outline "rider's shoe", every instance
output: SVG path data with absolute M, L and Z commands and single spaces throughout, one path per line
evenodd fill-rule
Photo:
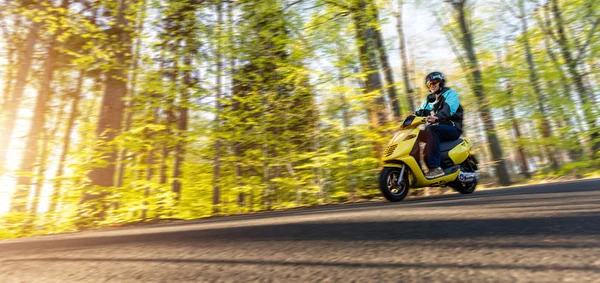
M 429 170 L 428 171 L 425 175 L 426 178 L 431 179 L 440 177 L 445 175 L 444 171 L 439 167 L 438 168 L 434 168 Z

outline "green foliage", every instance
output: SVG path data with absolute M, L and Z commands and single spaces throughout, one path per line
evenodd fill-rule
M 229 1 L 129 1 L 125 14 L 130 23 L 125 28 L 133 38 L 133 47 L 116 37 L 115 19 L 120 8 L 117 1 L 100 1 L 86 11 L 70 8 L 22 6 L 15 0 L 0 3 L 0 20 L 6 24 L 2 45 L 14 51 L 8 61 L 16 65 L 27 36 L 27 27 L 41 23 L 37 55 L 27 87 L 34 88 L 40 85 L 45 48 L 52 39 L 59 41 L 59 66 L 53 85 L 52 110 L 45 114 L 54 132 L 47 140 L 52 151 L 36 160 L 48 163 L 45 173 L 39 165 L 32 177 L 42 183 L 44 172 L 56 193 L 56 209 L 36 213 L 10 213 L 0 216 L 0 239 L 72 231 L 89 228 L 254 212 L 376 197 L 380 160 L 376 149 L 387 142 L 398 126 L 395 122 L 372 127 L 368 111 L 373 111 L 373 101 L 382 96 L 382 90 L 366 90 L 367 73 L 361 71 L 355 15 L 367 17 L 360 23 L 380 29 L 394 22 L 385 9 L 375 9 L 375 1 L 285 1 L 281 0 Z M 454 21 L 455 10 L 446 2 L 434 11 L 441 21 L 437 27 L 447 34 L 462 61 L 444 66 L 452 88 L 459 92 L 465 113 L 465 134 L 483 165 L 492 163 L 479 110 L 484 106 L 475 95 L 471 74 L 477 69 L 483 73 L 483 87 L 505 157 L 519 164 L 518 149 L 524 149 L 530 170 L 538 170 L 533 180 L 571 175 L 585 178 L 600 166 L 591 154 L 593 127 L 583 122 L 583 108 L 598 112 L 598 99 L 584 105 L 565 66 L 566 59 L 539 21 L 541 11 L 527 5 L 528 33 L 521 32 L 519 19 L 508 8 L 517 11 L 516 0 L 487 6 L 468 0 L 466 8 L 479 66 L 468 68 L 458 21 Z M 600 45 L 592 28 L 599 6 L 596 0 L 559 0 L 570 39 L 569 48 L 576 54 L 582 50 L 578 65 L 590 93 L 598 95 L 598 62 Z M 104 82 L 117 68 L 125 73 L 117 79 L 127 82 L 123 126 L 111 142 L 100 141 L 97 131 L 103 96 L 112 91 Z M 115 165 L 113 186 L 96 186 L 89 179 L 90 171 Z M 526 38 L 532 47 L 535 68 L 543 92 L 534 94 L 524 48 Z M 436 58 L 417 58 L 411 73 L 417 83 Z M 67 131 L 71 134 L 62 173 L 55 175 Z M 561 164 L 558 170 L 551 169 L 544 148 L 550 146 Z M 75 100 L 77 104 L 73 128 L 68 128 L 67 113 Z M 121 60 L 115 55 L 126 48 L 131 50 L 131 60 Z M 394 40 L 384 40 L 388 53 L 397 52 Z M 542 134 L 544 122 L 552 126 L 551 136 L 544 138 Z M 83 90 L 76 94 L 78 76 L 82 74 Z M 7 75 L 16 70 L 7 63 L 2 72 Z M 537 96 L 542 98 L 545 115 L 540 114 Z M 400 99 L 406 109 L 406 95 L 400 92 Z M 369 7 L 368 11 L 356 11 L 361 4 Z M 429 57 L 427 50 L 411 50 Z M 42 196 L 42 208 L 51 198 Z M 485 165 L 481 174 L 493 173 Z M 521 136 L 516 136 L 515 124 L 520 128 Z M 10 90 L 10 81 L 1 81 Z M 116 161 L 105 158 L 113 153 Z M 387 108 L 374 111 L 387 114 Z M 446 44 L 441 37 L 435 44 Z M 381 21 L 374 17 L 377 10 Z

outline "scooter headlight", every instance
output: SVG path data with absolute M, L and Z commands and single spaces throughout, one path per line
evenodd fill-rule
M 418 126 L 418 129 L 422 131 L 424 131 L 426 127 L 426 125 L 424 124 L 422 124 Z

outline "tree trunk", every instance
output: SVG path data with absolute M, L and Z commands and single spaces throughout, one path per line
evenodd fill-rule
M 472 89 L 473 89 L 476 83 L 474 82 L 473 77 L 468 75 L 472 72 L 472 70 L 469 65 L 469 64 L 465 58 L 463 53 L 459 51 L 459 45 L 462 41 L 464 46 L 464 41 L 463 37 L 461 33 L 458 33 L 453 29 L 450 28 L 445 30 L 444 34 L 451 49 L 455 55 L 458 62 L 460 66 L 467 75 L 468 82 Z M 442 18 L 438 13 L 434 13 L 436 20 L 442 28 L 444 26 L 444 22 Z M 414 56 L 413 59 L 414 62 Z M 428 90 L 425 91 L 428 92 Z
M 154 164 L 156 159 L 155 154 L 155 149 L 156 143 L 152 141 L 150 147 L 147 151 L 146 156 L 146 170 L 145 174 L 146 176 L 145 180 L 149 183 L 154 177 Z M 142 206 L 142 215 L 141 219 L 145 221 L 148 217 L 148 213 L 149 199 L 151 191 L 151 187 L 149 185 L 145 185 Z M 150 122 L 153 124 L 159 124 L 159 107 L 154 106 L 150 105 L 150 116 L 152 117 Z M 154 133 L 150 130 L 148 128 L 145 132 L 145 140 L 148 141 L 152 140 L 152 136 Z M 159 218 L 162 212 L 162 208 L 159 204 L 155 217 Z M 158 98 L 155 94 L 153 98 L 158 99 Z M 161 64 L 161 70 L 164 66 L 164 64 Z
M 402 67 L 402 72 L 405 89 L 408 100 L 409 106 L 409 110 L 411 113 L 415 112 L 415 104 L 413 98 L 414 94 L 414 90 L 410 82 L 409 75 L 407 52 L 406 41 L 403 28 L 403 0 L 398 0 L 398 11 L 396 14 L 396 19 L 397 21 L 396 26 L 399 38 L 400 48 L 400 55 Z
M 167 184 L 167 180 L 168 178 L 167 174 L 168 168 L 168 160 L 170 153 L 169 145 L 163 144 L 162 148 L 162 152 L 160 164 L 159 178 L 159 182 L 162 186 L 163 185 Z
M 366 14 L 367 8 L 367 3 L 363 0 L 359 0 L 357 7 L 354 7 L 353 14 L 353 18 L 356 35 L 356 41 L 358 45 L 360 62 L 362 73 L 367 74 L 364 93 L 367 95 L 373 95 L 374 97 L 367 108 L 371 128 L 376 129 L 387 123 L 387 117 L 385 103 L 384 99 L 380 92 L 382 87 L 377 60 L 377 46 L 374 27 L 370 24 L 370 20 Z M 379 143 L 374 144 L 377 156 L 381 156 L 383 149 L 383 145 Z
M 219 209 L 220 201 L 221 155 L 221 148 L 222 144 L 219 134 L 221 130 L 221 116 L 222 108 L 221 104 L 222 92 L 222 75 L 223 67 L 221 47 L 222 48 L 221 42 L 223 17 L 222 6 L 222 1 L 217 1 L 217 18 L 216 41 L 217 39 L 216 48 L 216 63 L 217 71 L 216 75 L 215 110 L 216 111 L 214 120 L 216 133 L 214 146 L 215 150 L 213 180 L 213 213 L 217 214 L 221 210 Z
M 571 113 L 579 120 L 583 120 L 583 117 L 576 111 L 573 105 L 571 95 L 571 88 L 567 77 L 562 67 L 550 46 L 547 34 L 544 38 L 544 43 L 546 51 L 552 62 L 558 74 L 560 79 L 558 83 L 562 88 L 562 94 L 558 96 L 563 100 L 569 102 L 568 104 L 562 103 L 560 105 L 560 109 L 558 109 L 559 117 L 558 119 L 562 119 L 571 129 L 569 135 L 577 137 L 576 136 L 582 133 L 582 131 L 577 131 L 577 128 L 570 118 L 564 113 Z M 583 155 L 582 149 L 584 148 L 579 139 L 575 138 L 573 142 L 576 144 L 578 149 L 569 148 L 568 151 L 569 157 L 573 160 L 577 160 Z M 549 82 L 549 89 L 558 89 L 558 87 L 553 87 L 553 82 Z
M 382 33 L 380 28 L 375 28 L 374 32 L 377 49 L 379 56 L 379 60 L 382 66 L 382 69 L 386 83 L 387 87 L 388 96 L 390 100 L 391 107 L 393 116 L 396 121 L 400 121 L 402 114 L 394 80 L 393 71 L 389 62 Z M 374 21 L 379 22 L 378 9 L 375 3 L 371 3 L 371 8 L 373 11 L 374 17 L 373 15 Z
M 511 85 L 509 85 L 507 91 L 508 96 L 509 100 L 510 100 L 508 104 L 507 115 L 511 122 L 517 140 L 517 154 L 519 158 L 520 162 L 521 171 L 525 178 L 530 179 L 531 175 L 529 172 L 527 160 L 524 147 L 518 141 L 521 140 L 522 136 L 518 121 L 516 120 L 513 102 L 512 101 L 512 94 L 513 90 Z
M 53 135 L 48 133 L 47 129 L 44 129 L 43 138 L 43 143 L 41 146 L 41 153 L 39 157 L 39 164 L 37 168 L 35 183 L 33 189 L 33 199 L 31 200 L 30 213 L 32 219 L 37 215 L 40 198 L 43 185 L 45 181 L 45 174 L 46 170 L 49 148 L 50 139 Z
M 85 75 L 85 71 L 80 71 L 78 78 L 76 87 L 67 124 L 64 135 L 61 154 L 59 160 L 56 175 L 57 180 L 54 183 L 52 196 L 50 201 L 49 212 L 56 212 L 58 207 L 59 202 L 62 195 L 62 179 L 66 160 L 67 160 L 68 153 L 71 141 L 71 135 L 77 118 L 79 114 L 78 108 L 81 97 L 83 82 Z
M 411 106 L 413 110 L 411 114 L 415 112 L 417 108 L 417 105 L 415 105 L 415 101 L 414 97 L 420 99 L 422 90 L 422 88 L 417 86 L 419 86 L 419 81 L 417 80 L 416 61 L 413 48 L 410 51 L 410 59 L 409 61 L 411 64 L 409 71 L 412 84 L 413 87 L 415 87 L 413 90 L 413 95 L 410 100 Z
M 47 56 L 44 66 L 44 70 L 40 87 L 40 91 L 37 97 L 35 109 L 27 139 L 21 166 L 20 171 L 25 174 L 20 176 L 17 181 L 17 186 L 13 201 L 18 204 L 19 194 L 24 194 L 26 198 L 29 196 L 29 190 L 32 184 L 32 179 L 35 163 L 38 158 L 38 153 L 40 142 L 40 137 L 44 132 L 46 121 L 46 113 L 48 110 L 48 104 L 51 98 L 52 91 L 51 86 L 53 80 L 56 67 L 56 59 L 59 55 L 56 38 L 62 34 L 61 29 L 54 36 L 49 43 Z M 41 191 L 41 182 L 43 182 L 43 178 L 38 178 L 34 193 L 34 197 L 31 208 L 33 216 L 37 213 L 37 208 Z M 37 177 L 43 177 L 43 172 L 45 172 L 45 153 L 48 141 L 46 136 L 43 146 L 42 154 L 38 168 L 39 173 Z M 63 0 L 59 7 L 63 9 L 68 9 L 69 4 L 69 0 Z M 18 205 L 13 207 L 17 211 L 23 211 L 24 207 L 18 207 Z
M 488 100 L 484 93 L 482 81 L 482 75 L 476 55 L 473 42 L 472 34 L 467 25 L 464 7 L 466 0 L 452 2 L 454 7 L 458 13 L 457 18 L 462 33 L 463 45 L 465 51 L 468 59 L 469 70 L 472 70 L 471 75 L 473 82 L 473 91 L 480 105 L 480 115 L 483 121 L 487 139 L 490 145 L 490 149 L 495 166 L 495 170 L 500 185 L 506 186 L 511 184 L 510 177 L 508 173 L 500 144 L 496 132 L 494 122 L 492 118 Z
M 271 174 L 270 170 L 269 157 L 268 146 L 266 140 L 266 134 L 263 133 L 262 138 L 263 136 L 263 143 L 261 147 L 262 155 L 264 160 L 262 166 L 263 170 L 262 174 L 265 190 L 263 193 L 263 199 L 262 204 L 264 205 L 264 209 L 269 210 L 271 209 L 271 193 L 272 195 L 271 188 L 272 188 L 271 183 Z
M 316 167 L 314 169 L 313 167 L 314 183 L 318 184 L 319 190 L 319 198 L 318 196 L 319 203 L 323 203 L 325 199 L 325 176 L 322 169 L 323 165 L 321 159 L 320 130 L 317 125 L 316 131 L 312 138 L 312 150 L 315 154 Z
M 228 52 L 229 59 L 231 95 L 232 102 L 231 109 L 234 112 L 239 110 L 237 107 L 236 103 L 233 99 L 234 95 L 234 85 L 235 79 L 234 77 L 236 73 L 235 53 L 236 45 L 235 47 L 234 28 L 235 30 L 233 12 L 235 5 L 234 1 L 229 1 L 227 7 L 227 18 L 229 53 Z M 241 156 L 242 151 L 240 142 L 234 141 L 233 147 L 235 158 L 235 178 L 237 186 L 240 187 L 237 198 L 238 206 L 241 207 L 247 205 L 246 196 L 244 192 L 243 173 L 241 162 L 242 157 Z
M 579 136 L 585 131 L 577 129 L 582 125 L 579 123 L 574 123 L 571 116 L 575 115 L 578 121 L 583 121 L 583 119 L 579 120 L 579 115 L 571 114 L 575 112 L 573 105 L 566 105 L 562 102 L 565 96 L 570 97 L 570 89 L 568 85 L 563 85 L 562 87 L 563 91 L 566 91 L 566 95 L 560 94 L 561 84 L 566 83 L 566 78 L 562 77 L 560 81 L 556 82 L 552 81 L 548 81 L 548 86 L 553 92 L 554 99 L 559 101 L 559 106 L 554 115 L 556 116 L 556 121 L 558 129 L 569 129 L 565 132 L 564 130 L 559 130 L 559 136 L 561 141 L 561 147 L 566 148 L 570 161 L 578 161 L 584 154 L 583 150 L 584 146 L 579 138 Z
M 13 46 L 8 48 L 8 51 L 6 59 L 7 63 L 5 68 L 8 73 L 4 81 L 4 86 L 1 109 L 6 109 L 7 106 L 10 99 L 10 96 L 15 78 L 15 68 L 16 64 L 15 55 L 17 47 Z
M 39 201 L 42 189 L 46 179 L 45 176 L 49 156 L 51 152 L 51 139 L 55 137 L 60 127 L 61 129 L 64 112 L 65 105 L 60 105 L 59 111 L 56 115 L 56 122 L 54 126 L 50 132 L 44 130 L 44 135 L 41 153 L 39 159 L 39 164 L 37 172 L 36 181 L 34 189 L 34 198 L 32 202 L 31 211 L 31 215 L 34 216 L 37 214 L 37 209 L 39 205 Z
M 348 173 L 347 175 L 348 187 L 349 198 L 352 199 L 354 197 L 356 180 L 355 176 L 351 172 L 355 171 L 352 165 L 352 147 L 354 143 L 352 136 L 349 132 L 350 122 L 351 124 L 350 109 L 349 111 L 350 106 L 344 93 L 340 93 L 340 101 L 342 105 L 342 121 L 343 129 L 342 138 L 345 145 L 344 149 L 347 157 L 346 160 L 346 169 Z M 341 74 L 339 79 L 340 85 L 344 85 Z
M 84 80 L 87 74 L 85 70 L 80 70 L 72 103 L 68 122 L 65 130 L 63 146 L 56 174 L 57 178 L 50 203 L 50 211 L 56 212 L 63 194 L 62 189 L 62 179 L 65 164 L 71 141 L 71 133 L 74 128 L 75 121 L 79 115 L 79 104 L 82 98 L 82 91 Z M 94 7 L 92 10 L 92 15 L 90 21 L 94 25 L 97 23 L 98 7 Z M 94 88 L 100 88 L 100 75 L 93 76 L 94 81 L 93 84 Z M 88 113 L 93 111 L 95 102 L 90 109 L 86 109 Z M 85 192 L 82 198 L 85 197 Z
M 167 163 L 170 154 L 170 150 L 168 145 L 164 142 L 162 148 L 162 153 L 160 166 L 159 179 L 159 183 L 162 184 L 166 184 L 168 176 L 167 175 L 168 165 L 168 161 Z M 166 129 L 169 130 L 171 129 Z
M 24 51 L 19 58 L 18 69 L 15 82 L 13 86 L 12 93 L 2 112 L 4 114 L 4 118 L 1 129 L 2 135 L 0 135 L 0 170 L 4 168 L 7 153 L 9 149 L 12 135 L 15 125 L 17 119 L 17 115 L 27 82 L 28 77 L 33 59 L 33 54 L 38 40 L 38 36 L 41 24 L 40 22 L 33 22 L 28 32 L 25 42 Z M 36 10 L 42 10 L 42 3 L 47 3 L 44 1 L 40 1 L 36 6 Z M 22 204 L 17 204 L 16 209 L 18 210 L 22 208 Z M 17 199 L 21 197 L 20 195 L 16 195 Z M 16 193 L 20 194 L 21 192 Z
M 15 192 L 12 200 L 11 211 L 16 212 L 22 212 L 26 209 L 31 187 L 34 168 L 37 159 L 40 142 L 40 137 L 44 131 L 46 120 L 46 114 L 51 97 L 51 85 L 53 80 L 56 67 L 56 59 L 59 55 L 56 38 L 60 36 L 63 31 L 59 31 L 54 36 L 49 43 L 47 56 L 44 65 L 44 69 L 39 93 L 37 97 L 32 123 L 25 143 L 25 148 L 20 168 L 21 175 L 18 177 Z M 63 0 L 60 7 L 67 10 L 69 4 L 69 0 Z M 34 206 L 38 200 L 34 198 Z M 35 211 L 36 208 L 31 208 Z
M 541 131 L 544 138 L 543 145 L 546 155 L 550 161 L 552 169 L 557 170 L 559 165 L 555 155 L 555 148 L 546 143 L 552 138 L 552 130 L 546 114 L 543 96 L 534 62 L 529 40 L 528 27 L 523 0 L 519 0 L 520 17 L 522 30 L 523 41 L 527 63 L 528 65 L 530 81 L 533 87 L 535 99 L 537 103 L 539 116 L 539 126 L 541 127 Z
M 145 178 L 147 182 L 148 182 L 152 181 L 154 173 L 154 169 L 153 167 L 155 160 L 154 154 L 154 150 L 153 149 L 149 149 L 147 153 L 146 166 L 146 176 Z M 144 188 L 144 193 L 142 205 L 143 208 L 142 211 L 141 219 L 144 221 L 148 219 L 148 208 L 149 204 L 148 199 L 150 195 L 150 190 L 151 190 L 150 186 L 146 185 Z M 157 214 L 157 218 L 159 215 L 161 214 Z
M 170 52 L 175 56 L 170 63 L 172 64 L 170 68 L 164 74 L 168 82 L 166 85 L 180 91 L 180 89 L 177 89 L 177 84 L 181 69 L 178 65 L 180 64 L 180 58 L 176 55 L 180 52 L 179 48 L 181 44 L 181 39 L 175 39 L 175 43 L 172 44 Z M 175 113 L 176 106 L 176 102 L 173 96 L 167 93 L 164 99 L 164 108 L 165 118 L 164 122 L 165 128 L 163 132 L 164 136 L 170 136 L 174 134 L 176 126 L 175 124 L 177 120 Z M 162 152 L 159 175 L 159 184 L 168 184 L 168 180 L 169 162 L 168 164 L 169 157 L 174 148 L 169 140 L 166 139 L 162 141 Z M 173 192 L 173 187 L 171 187 L 171 192 Z M 172 207 L 168 209 L 171 211 Z M 166 57 L 165 60 L 169 60 Z M 172 215 L 172 212 L 168 213 Z
M 117 150 L 108 144 L 113 141 L 120 132 L 124 114 L 124 104 L 123 99 L 127 93 L 127 83 L 123 78 L 127 77 L 129 67 L 126 63 L 130 60 L 131 46 L 131 33 L 125 27 L 129 26 L 131 20 L 124 14 L 133 0 L 122 0 L 118 9 L 115 24 L 111 28 L 108 33 L 115 36 L 114 48 L 116 44 L 115 58 L 118 65 L 111 66 L 111 69 L 107 71 L 101 109 L 96 130 L 97 138 L 102 148 L 95 148 L 102 152 L 102 157 L 107 164 L 92 169 L 88 176 L 92 186 L 103 187 L 110 187 L 114 185 L 115 177 L 115 164 L 117 160 Z M 92 212 L 90 216 L 91 220 L 100 220 L 104 219 L 107 207 L 104 200 L 108 196 L 108 192 L 85 192 L 80 203 L 85 204 L 90 204 L 89 208 Z M 91 204 L 98 200 L 99 204 L 93 205 Z
M 575 85 L 576 90 L 579 94 L 583 104 L 583 109 L 590 133 L 590 137 L 592 145 L 592 158 L 594 159 L 598 156 L 600 149 L 600 135 L 596 126 L 596 116 L 594 112 L 595 106 L 594 106 L 592 94 L 588 90 L 583 83 L 584 79 L 578 68 L 578 62 L 574 57 L 570 49 L 570 43 L 565 31 L 563 21 L 557 0 L 552 0 L 552 11 L 557 29 L 558 39 L 558 44 L 559 46 L 568 71 Z
M 175 203 L 178 204 L 181 198 L 182 184 L 179 179 L 182 175 L 182 171 L 181 168 L 184 161 L 186 140 L 188 128 L 189 110 L 187 106 L 189 103 L 189 91 L 193 88 L 191 75 L 192 61 L 192 57 L 195 53 L 191 50 L 188 50 L 184 60 L 184 64 L 186 68 L 183 73 L 183 82 L 184 86 L 181 92 L 180 101 L 180 105 L 178 109 L 179 114 L 177 127 L 178 129 L 178 139 L 174 151 L 175 159 L 173 167 L 173 178 L 172 191 L 175 195 Z
M 131 83 L 128 95 L 127 104 L 125 110 L 127 114 L 125 120 L 125 126 L 124 131 L 128 132 L 131 128 L 135 111 L 133 109 L 135 106 L 136 93 L 138 69 L 141 49 L 141 41 L 142 37 L 138 36 L 135 41 L 134 53 L 132 63 Z M 129 160 L 135 160 L 135 155 L 129 157 L 127 149 L 123 149 L 119 154 L 119 170 L 115 187 L 122 187 L 126 168 Z M 143 9 L 137 15 L 136 31 L 139 35 L 143 32 L 144 26 L 144 17 L 147 8 L 146 1 L 143 0 L 141 4 Z
M 402 113 L 395 85 L 392 68 L 391 68 L 385 47 L 383 38 L 382 33 L 380 29 L 376 29 L 375 31 L 378 50 L 379 52 L 379 59 L 382 65 L 382 71 L 383 71 L 387 86 L 387 90 L 390 101 L 393 116 L 396 121 L 400 121 L 401 119 Z
M 194 33 L 196 20 L 193 14 L 195 6 L 190 3 L 187 3 L 178 10 L 177 14 L 181 22 L 179 31 L 181 39 L 185 46 L 182 50 L 182 54 L 177 53 L 179 57 L 183 56 L 183 64 L 184 68 L 182 72 L 183 80 L 177 110 L 178 114 L 177 121 L 176 142 L 174 148 L 174 155 L 172 191 L 175 197 L 174 201 L 177 207 L 181 198 L 182 186 L 182 182 L 180 179 L 182 176 L 182 167 L 184 162 L 187 132 L 188 130 L 189 110 L 188 105 L 190 101 L 190 94 L 194 86 L 192 78 L 193 62 L 193 58 L 197 53 L 198 46 L 196 46 Z

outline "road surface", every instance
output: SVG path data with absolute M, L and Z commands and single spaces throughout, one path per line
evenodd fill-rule
M 251 215 L 216 218 L 196 221 L 23 239 L 0 242 L 0 282 L 316 282 L 586 282 L 600 282 L 600 179 L 482 191 L 466 196 L 455 194 L 408 200 L 399 203 L 375 202 L 320 207 Z

